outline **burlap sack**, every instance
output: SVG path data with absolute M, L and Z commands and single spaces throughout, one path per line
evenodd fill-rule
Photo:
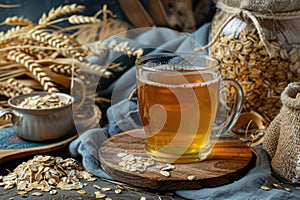
M 279 127 L 279 135 L 278 142 L 274 157 L 271 161 L 272 170 L 283 179 L 290 182 L 295 183 L 300 183 L 300 98 L 296 98 L 297 94 L 300 93 L 300 82 L 298 83 L 291 83 L 286 87 L 281 96 L 281 100 L 283 104 L 283 106 L 279 113 L 279 117 L 276 122 L 274 120 L 273 127 L 269 127 L 267 134 L 269 135 L 264 141 L 264 147 L 269 148 L 268 150 L 271 157 L 273 153 L 274 147 L 273 145 L 271 148 L 271 144 L 276 145 L 276 138 L 278 134 L 278 125 Z M 277 122 L 279 124 L 274 124 Z M 273 133 L 270 131 L 274 131 Z
M 265 133 L 263 145 L 263 149 L 266 151 L 270 158 L 271 160 L 274 156 L 277 148 L 279 138 L 281 122 L 281 114 L 279 113 L 270 124 L 267 128 Z

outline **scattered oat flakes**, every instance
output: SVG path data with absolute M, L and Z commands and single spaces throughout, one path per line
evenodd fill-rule
M 110 188 L 101 188 L 102 191 L 109 191 L 113 189 Z
M 4 186 L 4 189 L 7 190 L 11 189 L 15 186 L 12 184 L 8 184 Z
M 98 199 L 106 197 L 106 194 L 104 194 L 98 191 L 94 192 L 96 198 Z
M 165 171 L 161 170 L 160 173 L 162 175 L 166 177 L 169 177 L 171 175 L 169 171 Z
M 42 196 L 43 194 L 39 192 L 34 192 L 30 195 L 35 196 Z
M 88 193 L 84 190 L 78 190 L 77 192 L 81 194 L 85 194 Z
M 161 167 L 161 164 L 159 167 L 160 171 L 160 175 L 161 174 L 164 176 L 169 177 L 171 175 L 170 172 L 171 171 L 175 169 L 175 165 L 174 165 L 167 163 L 165 166 Z
M 87 181 L 91 182 L 97 180 L 97 178 L 96 177 L 92 177 L 92 178 L 87 179 Z
M 260 188 L 267 191 L 271 190 L 271 188 L 269 186 L 263 185 L 261 186 L 260 187 Z
M 287 190 L 285 191 L 291 192 L 293 190 L 290 188 L 285 187 L 284 190 Z
M 52 190 L 49 192 L 52 196 L 53 195 L 57 194 L 57 190 Z
M 122 190 L 121 189 L 117 189 L 114 191 L 117 195 L 118 194 L 122 193 Z
M 101 187 L 95 184 L 92 186 L 97 189 L 101 190 Z
M 166 164 L 166 167 L 161 168 L 162 171 L 170 171 L 175 169 L 175 165 L 170 164 Z
M 283 188 L 280 184 L 274 183 L 271 185 L 273 186 L 277 189 L 283 189 Z
M 18 191 L 17 194 L 19 195 L 23 195 L 29 193 L 26 191 Z
M 119 153 L 118 155 L 122 155 L 124 157 L 118 156 L 122 158 L 122 160 L 119 164 L 119 166 L 121 166 L 123 170 L 140 173 L 138 172 L 145 172 L 147 168 L 152 166 L 156 163 L 151 158 L 147 157 L 136 156 L 132 154 L 127 154 L 126 152 L 126 155 L 122 153 L 122 154 Z

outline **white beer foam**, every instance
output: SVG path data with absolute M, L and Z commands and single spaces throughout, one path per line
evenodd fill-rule
M 179 88 L 188 88 L 204 86 L 208 85 L 213 84 L 220 81 L 221 77 L 219 73 L 214 72 L 208 73 L 210 72 L 206 72 L 205 75 L 209 74 L 212 76 L 211 80 L 206 80 L 203 82 L 187 83 L 183 83 L 177 84 L 178 83 L 172 84 L 168 84 L 156 81 L 151 81 L 149 80 L 145 77 L 146 75 L 138 77 L 137 78 L 139 81 L 145 84 L 162 87 Z M 179 71 L 178 74 L 174 74 L 177 76 L 181 78 L 186 79 L 183 75 L 181 77 Z M 150 72 L 146 74 L 153 74 L 153 72 Z M 194 74 L 196 72 L 191 72 L 192 75 L 192 73 Z M 159 76 L 165 76 L 163 75 L 156 75 Z M 186 72 L 187 75 L 190 72 Z M 168 74 L 167 72 L 166 74 Z M 188 82 L 188 80 L 186 81 Z

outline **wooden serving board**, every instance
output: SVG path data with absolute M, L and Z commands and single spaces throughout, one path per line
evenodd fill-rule
M 135 186 L 159 190 L 199 189 L 200 188 L 217 186 L 227 184 L 240 178 L 248 172 L 255 164 L 255 157 L 250 148 L 235 136 L 230 134 L 220 138 L 216 141 L 210 157 L 204 161 L 188 164 L 175 164 L 175 169 L 170 171 L 171 175 L 170 177 L 166 177 L 160 174 L 160 170 L 156 166 L 166 163 L 156 162 L 154 166 L 148 167 L 146 171 L 142 173 L 132 172 L 124 170 L 119 164 L 122 160 L 117 154 L 126 152 L 138 156 L 146 157 L 144 149 L 145 132 L 141 129 L 137 129 L 113 136 L 103 143 L 99 151 L 101 167 L 111 176 L 115 179 Z M 187 176 L 193 175 L 196 177 L 192 180 L 188 180 Z
M 27 156 L 29 156 L 39 154 L 46 153 L 58 150 L 65 147 L 73 140 L 79 136 L 76 134 L 56 143 L 51 144 L 43 146 L 30 148 L 18 149 L 4 150 L 0 150 L 0 165 L 5 162 L 6 162 L 20 158 Z

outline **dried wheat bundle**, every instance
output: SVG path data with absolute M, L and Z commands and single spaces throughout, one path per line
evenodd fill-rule
M 21 94 L 25 94 L 32 93 L 33 91 L 33 89 L 25 85 L 24 84 L 22 81 L 17 80 L 13 78 L 11 78 L 6 81 L 0 82 L 0 94 L 3 95 L 11 97 L 13 97 L 17 96 Z
M 122 52 L 126 55 L 130 57 L 130 56 L 134 56 L 139 57 L 143 54 L 143 49 L 141 48 L 137 49 L 133 48 L 130 47 L 128 42 L 122 42 L 118 43 L 116 40 L 112 40 L 111 42 L 107 44 L 102 41 L 98 41 L 95 46 L 95 49 L 100 50 L 105 50 L 110 49 L 117 52 Z
M 22 94 L 20 93 L 13 88 L 12 88 L 8 85 L 4 83 L 1 83 L 0 86 L 0 94 L 8 97 L 14 97 L 20 95 Z
M 68 35 L 63 33 L 51 33 L 45 30 L 35 30 L 29 33 L 29 34 L 31 38 L 43 44 L 48 45 L 51 47 L 55 48 L 55 49 L 58 54 L 57 57 L 60 53 L 62 56 L 79 59 L 77 60 L 82 61 L 86 58 L 87 54 L 86 52 L 87 50 L 82 47 L 75 39 L 76 38 L 72 38 Z
M 55 87 L 55 85 L 51 79 L 41 67 L 37 62 L 36 64 L 34 57 L 20 51 L 11 50 L 8 55 L 8 59 L 24 65 L 33 75 L 38 82 L 40 82 L 43 87 L 45 91 L 52 92 L 56 92 L 60 91 Z
M 122 52 L 127 56 L 134 56 L 139 57 L 143 53 L 142 49 L 135 49 L 130 47 L 128 43 L 113 41 L 107 45 L 101 42 L 108 37 L 121 32 L 128 30 L 129 26 L 115 18 L 116 16 L 105 5 L 95 14 L 91 16 L 86 16 L 79 13 L 84 10 L 84 6 L 73 4 L 52 8 L 49 12 L 45 12 L 37 22 L 30 21 L 26 17 L 12 16 L 7 17 L 0 25 L 8 25 L 12 28 L 0 33 L 0 95 L 8 97 L 11 97 L 36 91 L 46 91 L 51 92 L 64 91 L 75 93 L 85 94 L 87 99 L 77 111 L 83 115 L 81 119 L 87 119 L 95 114 L 92 112 L 85 114 L 87 110 L 93 110 L 94 100 L 98 103 L 110 101 L 101 97 L 97 94 L 91 94 L 90 91 L 81 91 L 85 88 L 93 88 L 98 82 L 99 78 L 107 79 L 111 77 L 114 72 L 121 72 L 124 68 L 119 64 L 113 63 L 107 66 L 103 66 L 92 64 L 87 62 L 87 57 L 93 55 L 97 52 L 107 50 Z M 84 87 L 79 88 L 74 82 L 80 82 Z M 60 26 L 61 22 L 69 24 L 64 27 Z M 93 42 L 98 45 L 89 45 Z M 0 106 L 4 103 L 0 101 Z
M 22 47 L 19 48 L 19 50 L 37 58 L 39 60 L 47 58 L 51 58 L 54 54 L 55 56 L 57 55 L 56 51 L 52 49 L 48 49 L 46 45 L 35 40 L 31 38 L 24 37 L 24 38 L 20 40 L 20 44 L 22 44 Z
M 108 69 L 116 68 L 120 65 L 113 63 L 108 66 L 101 66 L 99 65 L 86 62 L 81 62 L 83 63 L 73 63 L 72 65 L 70 64 L 53 64 L 49 66 L 50 69 L 56 73 L 61 74 L 66 76 L 71 77 L 72 75 L 77 76 L 80 71 L 80 69 L 85 71 L 86 72 L 88 71 L 90 75 L 98 75 L 103 78 L 109 78 L 112 74 Z M 121 69 L 118 69 L 118 71 L 121 71 Z

